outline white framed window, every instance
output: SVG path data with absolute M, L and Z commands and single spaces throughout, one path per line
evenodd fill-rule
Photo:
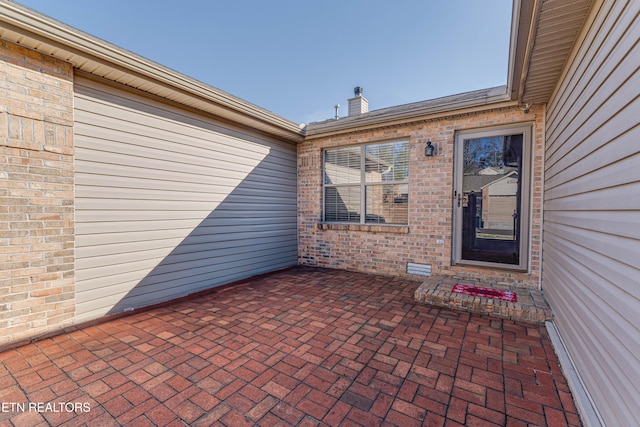
M 394 141 L 381 143 L 326 149 L 323 154 L 323 222 L 374 224 L 408 224 L 409 173 L 410 141 Z
M 457 132 L 455 138 L 454 237 L 453 264 L 474 264 L 521 270 L 527 270 L 529 266 L 532 157 L 532 125 L 513 126 Z

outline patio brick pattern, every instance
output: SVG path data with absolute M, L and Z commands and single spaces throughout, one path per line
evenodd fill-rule
M 272 426 L 281 425 L 400 426 L 525 425 L 578 426 L 581 422 L 544 327 L 415 303 L 413 292 L 420 283 L 408 280 L 341 271 L 300 267 L 253 279 L 209 294 L 70 332 L 0 353 L 0 403 L 89 403 L 90 412 L 0 411 L 0 426 L 70 425 L 201 426 Z

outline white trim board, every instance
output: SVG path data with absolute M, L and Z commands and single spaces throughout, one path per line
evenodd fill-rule
M 567 350 L 563 340 L 553 322 L 547 321 L 545 325 L 562 370 L 567 381 L 582 422 L 585 427 L 605 427 L 605 424 L 598 412 L 588 392 L 584 386 L 584 384 Z

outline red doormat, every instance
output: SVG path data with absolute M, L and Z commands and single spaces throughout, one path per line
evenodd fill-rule
M 517 297 L 515 292 L 481 287 L 470 285 L 457 284 L 452 288 L 452 292 L 462 293 L 470 295 L 496 299 L 508 301 L 513 302 L 517 302 Z

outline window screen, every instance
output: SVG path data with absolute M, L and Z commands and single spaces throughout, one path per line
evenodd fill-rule
M 324 222 L 336 222 L 406 224 L 408 220 L 409 141 L 400 141 L 352 147 L 343 147 L 325 150 L 323 167 L 324 185 Z

